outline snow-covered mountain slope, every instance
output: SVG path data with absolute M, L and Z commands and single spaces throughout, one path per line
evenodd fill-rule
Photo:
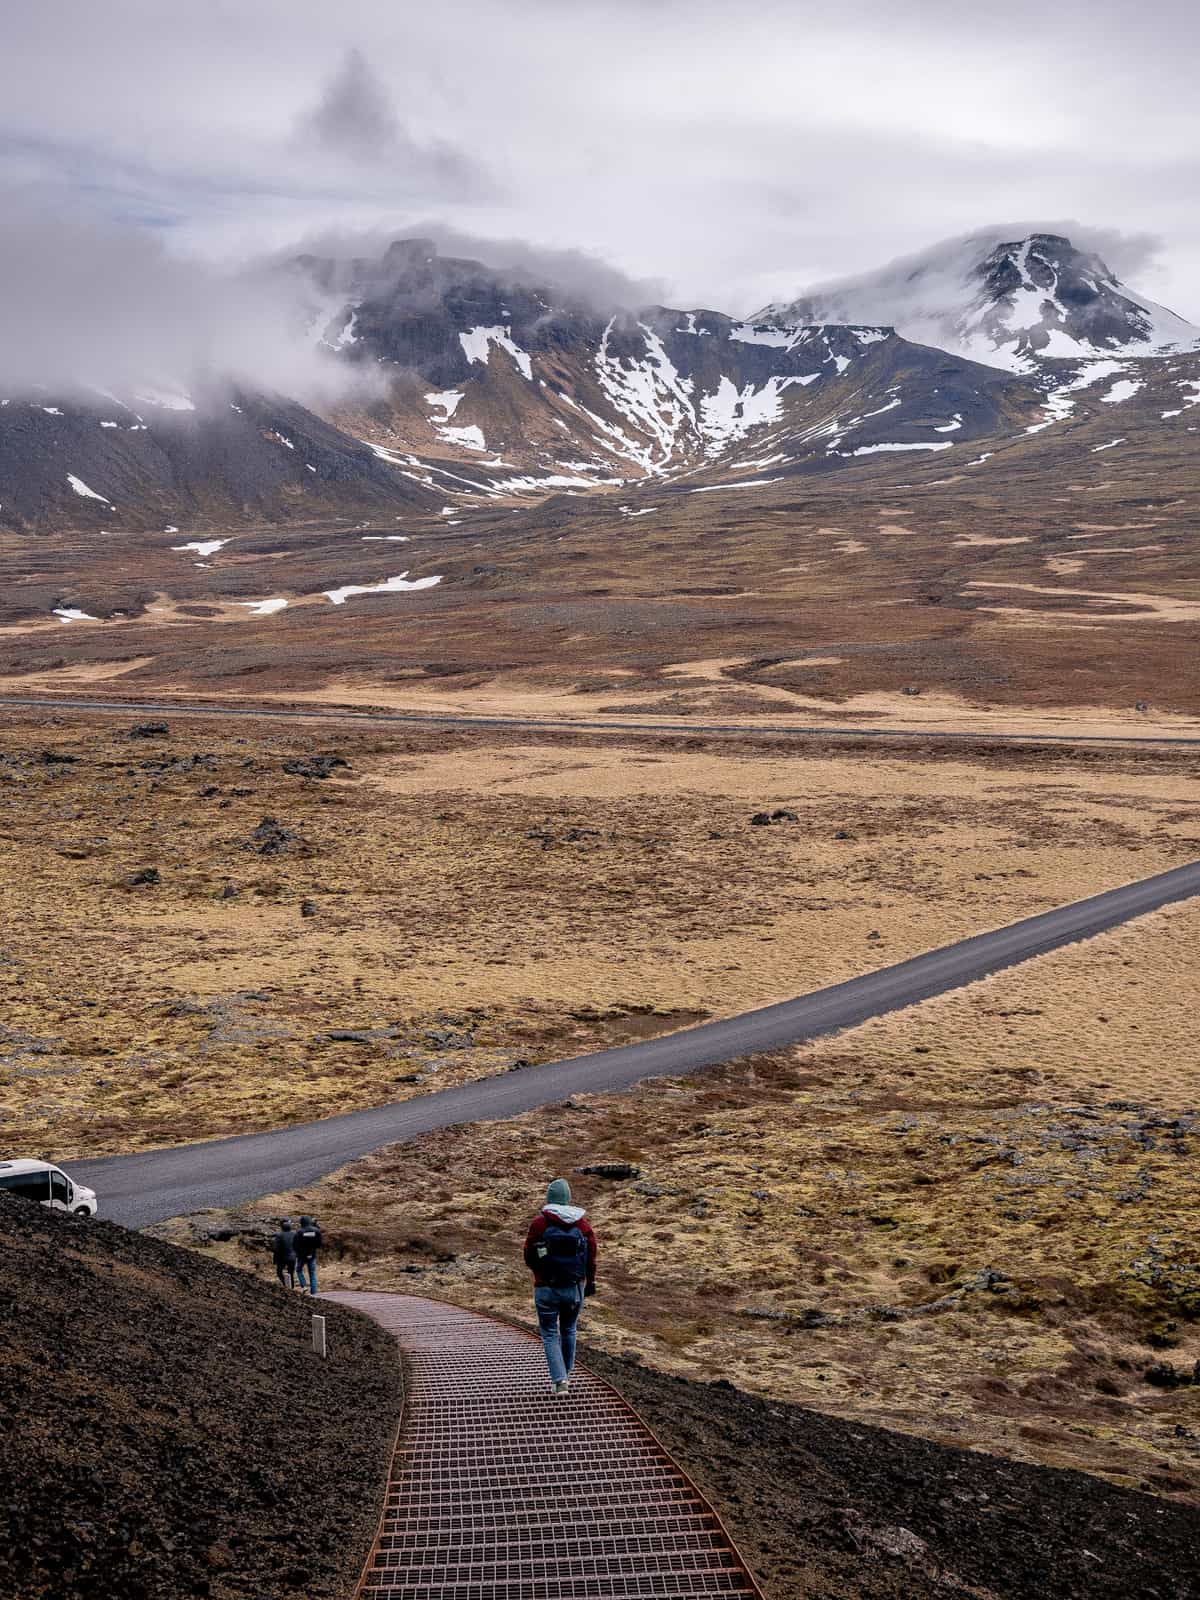
M 867 448 L 945 450 L 996 426 L 1005 379 L 934 350 L 919 352 L 884 326 L 739 321 L 716 312 L 662 307 L 603 314 L 548 287 L 505 278 L 477 262 L 441 258 L 427 240 L 395 243 L 379 262 L 344 265 L 307 258 L 300 264 L 321 302 L 317 336 L 342 359 L 391 370 L 389 399 L 361 415 L 341 415 L 341 424 L 387 449 L 471 459 L 476 471 L 491 475 L 495 495 L 617 486 L 631 480 L 768 465 L 783 470 L 829 469 Z
M 468 260 L 441 257 L 427 240 L 399 240 L 375 260 L 336 261 L 308 256 L 292 262 L 286 289 L 306 300 L 306 336 L 358 382 L 348 388 L 365 397 L 318 415 L 296 401 L 210 383 L 193 391 L 143 385 L 137 393 L 5 394 L 0 379 L 0 528 L 207 526 L 225 522 L 414 513 L 451 518 L 468 506 L 620 492 L 639 483 L 669 482 L 698 491 L 907 464 L 956 471 L 1036 437 L 1065 448 L 1090 416 L 1104 428 L 1118 405 L 1127 430 L 1139 419 L 1186 445 L 1193 385 L 1200 388 L 1200 355 L 1152 355 L 1196 330 L 1124 291 L 1102 265 L 1059 238 L 1041 236 L 927 261 L 925 268 L 825 302 L 807 301 L 743 322 L 711 310 L 602 310 L 556 288 Z M 926 342 L 904 337 L 880 319 L 858 317 L 869 301 L 879 309 L 911 312 L 905 325 Z
M 785 327 L 799 321 L 874 322 L 893 326 L 903 336 L 971 359 L 1017 372 L 1032 372 L 1041 360 L 1130 355 L 1153 355 L 1200 348 L 1200 328 L 1124 286 L 1098 255 L 1078 250 L 1063 236 L 1041 233 L 1008 242 L 990 232 L 947 242 L 862 276 L 817 288 L 788 303 L 764 308 L 758 319 Z

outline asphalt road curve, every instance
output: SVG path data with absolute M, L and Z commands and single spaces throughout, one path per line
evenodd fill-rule
M 241 1204 L 263 1195 L 303 1186 L 380 1147 L 448 1126 L 512 1117 L 578 1094 L 623 1090 L 647 1077 L 683 1075 L 704 1067 L 826 1035 L 951 990 L 1048 951 L 1091 936 L 1166 905 L 1200 894 L 1199 860 L 788 1001 L 627 1046 L 564 1061 L 525 1068 L 396 1103 L 273 1131 L 68 1165 L 70 1172 L 98 1190 L 102 1215 L 132 1227 L 207 1208 Z
M 524 718 L 515 716 L 391 711 L 352 711 L 347 709 L 269 705 L 209 705 L 179 701 L 113 701 L 56 697 L 0 697 L 0 708 L 103 712 L 107 714 L 201 716 L 352 723 L 416 727 L 489 728 L 559 732 L 586 732 L 692 736 L 722 735 L 808 739 L 813 737 L 860 738 L 906 741 L 952 741 L 979 744 L 1088 744 L 1200 746 L 1200 737 L 1141 734 L 1117 735 L 1028 733 L 1000 733 L 987 730 L 899 729 L 850 726 L 709 723 L 688 720 L 648 721 L 631 718 L 587 719 Z

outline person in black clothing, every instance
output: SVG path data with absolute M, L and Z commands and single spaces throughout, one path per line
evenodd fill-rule
M 296 1288 L 296 1269 L 297 1263 L 296 1234 L 292 1227 L 291 1218 L 283 1218 L 273 1240 L 273 1260 L 278 1281 L 284 1287 Z M 288 1277 L 285 1283 L 285 1271 Z
M 307 1216 L 301 1216 L 299 1229 L 294 1234 L 295 1247 L 301 1291 L 305 1289 L 305 1276 L 307 1267 L 309 1293 L 315 1297 L 317 1293 L 316 1257 L 322 1243 L 322 1235 L 319 1227 L 313 1219 Z

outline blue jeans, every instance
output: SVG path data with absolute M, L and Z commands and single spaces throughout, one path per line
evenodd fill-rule
M 583 1306 L 584 1286 L 580 1283 L 561 1287 L 536 1287 L 534 1293 L 534 1302 L 551 1382 L 563 1382 L 573 1370 L 578 1319 Z
M 301 1291 L 305 1286 L 305 1274 L 307 1268 L 309 1290 L 310 1294 L 315 1296 L 317 1292 L 316 1256 L 298 1262 L 297 1270 Z

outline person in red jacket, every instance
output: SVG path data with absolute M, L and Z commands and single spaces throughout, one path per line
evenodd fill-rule
M 594 1294 L 598 1242 L 582 1207 L 572 1205 L 569 1183 L 564 1179 L 556 1179 L 548 1186 L 546 1203 L 529 1227 L 524 1248 L 524 1260 L 534 1277 L 534 1303 L 554 1395 L 566 1396 L 574 1361 L 577 1325 L 585 1297 Z

